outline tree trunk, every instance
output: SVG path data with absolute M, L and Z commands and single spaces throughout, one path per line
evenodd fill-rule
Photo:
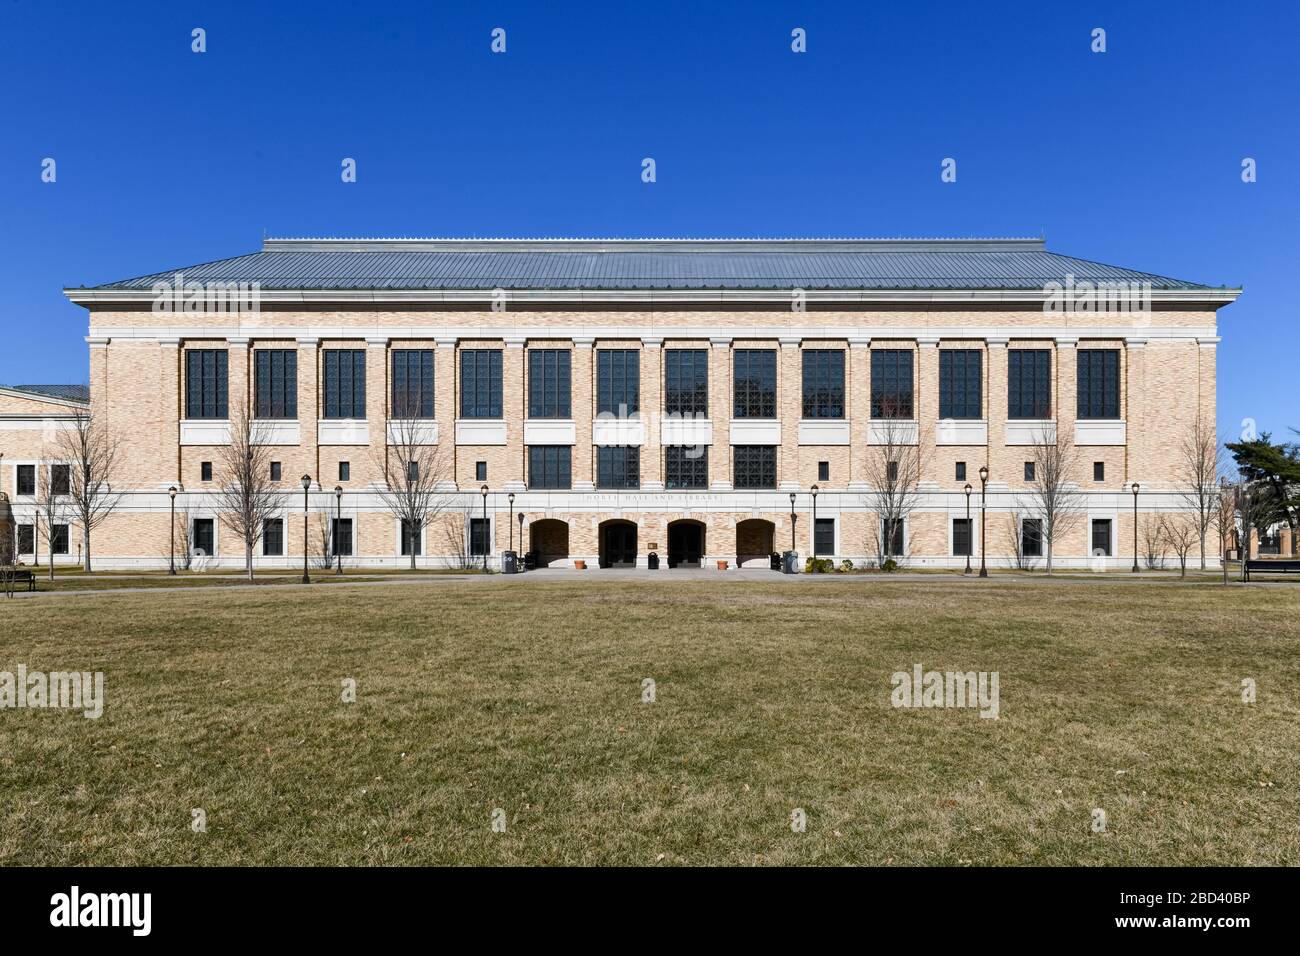
M 254 579 L 253 561 L 252 556 L 253 551 L 251 543 L 246 542 L 245 547 L 246 566 L 247 578 L 251 583 Z
M 47 535 L 48 547 L 48 573 L 49 579 L 52 583 L 55 577 L 54 572 L 53 549 L 52 535 Z
M 86 573 L 92 573 L 90 543 L 90 534 L 88 529 L 83 531 L 83 571 Z
M 1047 544 L 1046 574 L 1050 576 L 1053 571 L 1053 541 L 1049 536 Z
M 1200 535 L 1200 560 L 1199 567 L 1201 571 L 1206 570 L 1206 533 L 1203 529 Z

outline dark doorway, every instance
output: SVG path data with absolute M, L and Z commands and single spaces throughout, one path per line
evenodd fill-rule
M 751 518 L 738 522 L 736 526 L 736 559 L 739 567 L 770 567 L 770 555 L 774 550 L 775 526 L 771 521 Z
M 193 526 L 191 548 L 194 554 L 212 557 L 214 549 L 214 519 L 194 519 Z
M 535 554 L 536 567 L 546 567 L 553 563 L 559 564 L 567 562 L 569 555 L 569 527 L 566 521 L 555 519 L 538 519 L 529 524 L 529 536 L 530 549 Z
M 599 563 L 602 568 L 635 566 L 637 551 L 637 526 L 629 521 L 613 520 L 603 523 L 600 527 L 600 546 Z
M 705 544 L 705 527 L 701 522 L 683 519 L 668 524 L 668 567 L 672 568 L 680 566 L 699 567 L 703 559 Z

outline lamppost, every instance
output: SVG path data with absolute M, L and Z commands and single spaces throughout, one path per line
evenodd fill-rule
M 508 494 L 508 515 L 513 512 L 513 503 L 516 495 L 512 492 Z M 513 524 L 508 521 L 509 531 L 509 550 L 513 551 Z M 521 529 L 521 549 L 522 547 L 522 527 Z
M 169 575 L 175 575 L 176 571 L 174 557 L 175 535 L 175 500 L 177 493 L 177 487 L 171 486 L 168 490 L 170 501 L 170 513 L 171 517 L 170 530 L 169 563 Z
M 311 584 L 308 572 L 308 494 L 311 483 L 311 478 L 309 474 L 304 474 L 301 479 L 301 485 L 303 489 L 304 499 L 303 524 L 304 532 L 303 557 L 303 569 L 302 584 Z
M 969 483 L 965 483 L 964 490 L 966 501 L 966 529 L 968 538 L 967 542 L 966 561 L 964 574 L 968 575 L 971 574 L 971 563 L 970 559 L 972 551 L 971 546 L 973 539 L 970 516 L 970 497 L 973 489 Z
M 486 505 L 489 488 L 486 484 L 481 486 L 480 491 L 482 498 L 482 506 L 483 522 L 482 526 L 483 540 L 483 569 L 486 574 L 488 568 L 488 561 L 489 539 Z
M 519 512 L 517 516 L 519 527 L 520 549 L 523 550 L 523 538 L 525 515 L 523 512 Z
M 1134 506 L 1133 513 L 1134 524 L 1133 533 L 1133 560 L 1132 573 L 1139 573 L 1138 556 L 1138 532 L 1137 528 L 1138 518 L 1138 498 L 1140 487 L 1139 483 L 1135 481 L 1131 486 Z
M 334 548 L 336 560 L 336 574 L 342 575 L 342 565 L 341 561 L 342 555 L 338 540 L 339 539 L 341 524 L 341 501 L 343 490 L 340 485 L 336 485 L 334 492 L 336 499 L 336 517 L 333 537 L 334 539 Z
M 989 472 L 987 466 L 982 466 L 979 471 L 979 475 L 981 482 L 981 560 L 979 577 L 987 578 L 987 572 L 985 554 L 986 550 L 985 541 L 986 515 L 986 488 Z
M 817 544 L 815 539 L 817 523 L 816 512 L 816 505 L 819 486 L 813 483 L 810 490 L 812 501 L 812 526 L 810 530 L 810 552 L 815 558 L 817 555 Z
M 789 495 L 791 507 L 791 552 L 795 552 L 795 524 L 796 520 L 795 511 L 796 493 L 792 492 Z

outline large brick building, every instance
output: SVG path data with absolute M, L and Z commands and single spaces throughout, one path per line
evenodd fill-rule
M 156 566 L 167 561 L 171 486 L 195 547 L 216 552 L 221 563 L 242 564 L 242 546 L 223 528 L 213 500 L 222 443 L 239 408 L 263 422 L 289 501 L 257 550 L 259 565 L 293 565 L 303 554 L 301 475 L 310 476 L 308 537 L 339 519 L 338 544 L 352 565 L 401 565 L 404 539 L 399 522 L 374 488 L 396 419 L 418 418 L 441 463 L 441 512 L 418 544 L 422 564 L 453 563 L 488 550 L 493 564 L 510 543 L 554 566 L 646 564 L 651 548 L 672 564 L 761 564 L 777 550 L 792 549 L 862 562 L 900 551 L 913 566 L 958 566 L 979 549 L 980 471 L 987 467 L 986 556 L 1003 567 L 1037 544 L 1030 493 L 1036 446 L 1054 436 L 1073 449 L 1072 479 L 1082 496 L 1079 519 L 1055 544 L 1057 564 L 1124 567 L 1133 561 L 1133 483 L 1139 483 L 1138 519 L 1185 507 L 1178 493 L 1178 446 L 1195 420 L 1215 420 L 1216 311 L 1239 293 L 1051 253 L 1040 240 L 419 240 L 269 239 L 256 253 L 65 293 L 89 311 L 90 394 L 94 412 L 125 444 L 116 485 L 129 493 L 94 538 L 100 566 Z M 912 449 L 920 468 L 896 523 L 881 527 L 881 447 Z M 27 507 L 8 454 L 0 467 L 19 524 Z

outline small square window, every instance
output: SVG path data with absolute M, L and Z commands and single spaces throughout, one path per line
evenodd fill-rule
M 1031 482 L 1035 480 L 1035 462 L 1031 461 L 1026 461 L 1024 464 L 1024 480 L 1027 482 Z
M 282 464 L 278 461 L 274 461 L 270 463 L 270 479 L 275 482 L 281 481 L 282 477 Z
M 340 461 L 338 465 L 338 481 L 350 481 L 350 462 L 346 461 Z
M 828 461 L 820 461 L 818 464 L 818 481 L 830 481 L 830 466 Z
M 963 460 L 955 463 L 955 480 L 960 481 L 965 481 L 967 476 L 966 468 L 966 464 Z
M 200 463 L 200 477 L 202 482 L 208 482 L 212 480 L 213 474 L 212 463 L 209 461 L 204 461 Z
M 475 465 L 475 480 L 480 481 L 487 481 L 487 461 L 477 461 Z
M 1093 463 L 1093 480 L 1096 482 L 1105 482 L 1105 463 L 1100 461 Z

